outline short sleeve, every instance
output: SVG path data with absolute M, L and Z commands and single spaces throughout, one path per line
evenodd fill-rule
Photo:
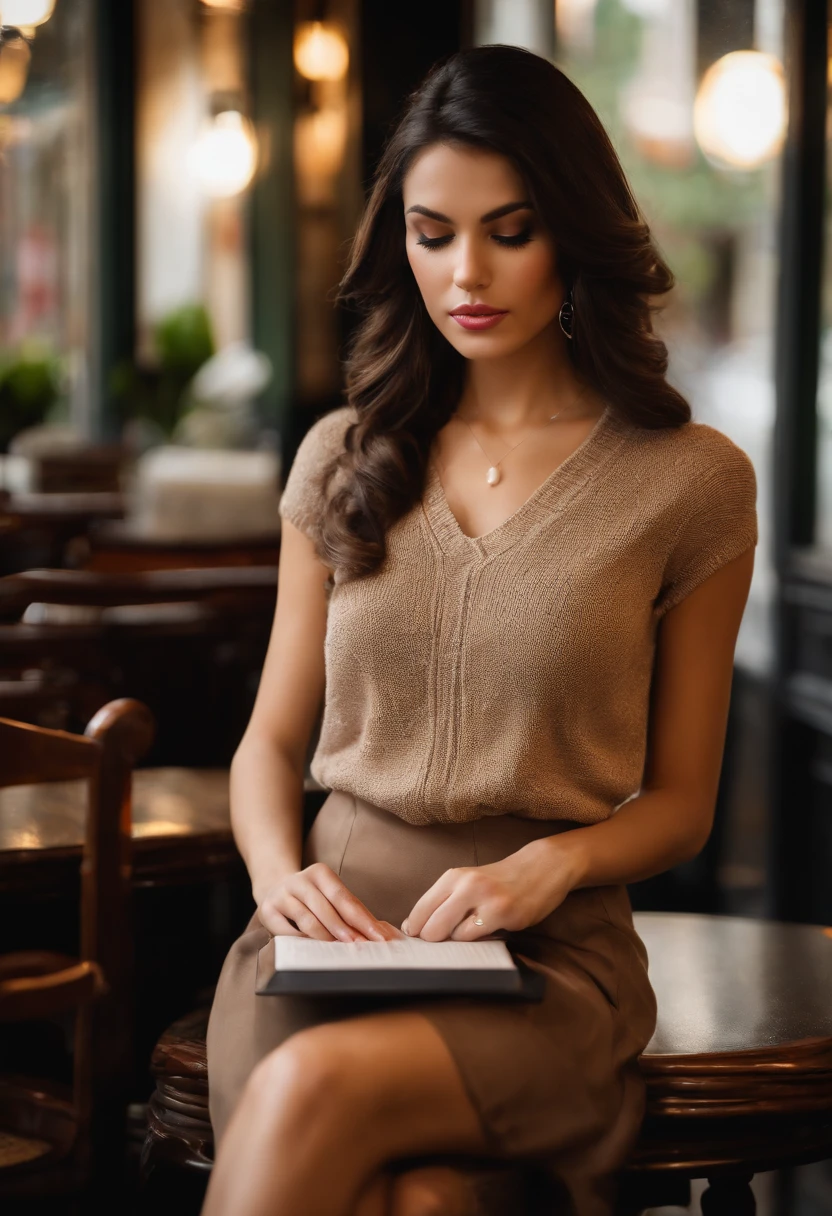
M 692 500 L 680 525 L 666 564 L 661 591 L 655 602 L 656 616 L 662 617 L 721 567 L 756 545 L 758 540 L 757 485 L 754 467 L 746 453 L 724 435 L 714 431 L 721 441 L 692 487 Z
M 355 416 L 350 407 L 344 406 L 325 414 L 312 425 L 301 441 L 286 479 L 277 510 L 281 518 L 287 520 L 310 536 L 314 534 L 323 509 L 321 480 L 324 469 L 343 448 L 345 431 Z

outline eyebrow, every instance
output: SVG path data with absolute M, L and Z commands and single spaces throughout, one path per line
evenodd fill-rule
M 491 211 L 480 217 L 480 223 L 487 223 L 500 218 L 515 211 L 523 209 L 532 209 L 532 204 L 527 201 L 517 201 L 505 204 Z M 447 216 L 442 213 L 420 205 L 415 205 L 407 209 L 406 214 L 414 212 L 437 221 L 452 225 L 453 221 Z

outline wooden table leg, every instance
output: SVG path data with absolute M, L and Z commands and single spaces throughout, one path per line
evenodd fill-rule
M 709 1178 L 709 1187 L 702 1197 L 701 1206 L 702 1216 L 756 1216 L 756 1201 L 750 1185 L 754 1174 Z

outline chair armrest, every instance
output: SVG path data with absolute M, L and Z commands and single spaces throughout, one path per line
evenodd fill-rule
M 32 952 L 5 956 L 0 962 L 0 1022 L 49 1018 L 89 1003 L 101 995 L 107 989 L 100 969 L 95 962 L 71 960 L 63 956 Z

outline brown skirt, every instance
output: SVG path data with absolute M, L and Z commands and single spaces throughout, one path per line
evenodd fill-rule
M 625 885 L 577 889 L 546 919 L 509 937 L 510 945 L 548 979 L 542 1003 L 507 1004 L 480 998 L 397 1001 L 397 1008 L 419 1009 L 440 1032 L 455 1061 L 493 1153 L 501 1158 L 534 1159 L 563 1199 L 557 1210 L 582 1216 L 612 1216 L 615 1175 L 637 1139 L 643 1115 L 645 1090 L 637 1060 L 655 1029 L 655 997 L 648 979 L 646 949 L 635 931 Z M 449 868 L 493 863 L 536 839 L 578 826 L 568 821 L 539 821 L 504 815 L 462 824 L 411 825 L 383 809 L 347 793 L 333 789 L 320 810 L 305 845 L 303 865 L 323 860 L 377 917 L 399 926 L 420 896 Z M 299 1029 L 384 1007 L 385 998 L 257 997 L 254 990 L 257 955 L 269 936 L 255 916 L 227 955 L 209 1021 L 207 1042 L 211 1120 L 219 1141 L 249 1075 L 259 1060 Z

